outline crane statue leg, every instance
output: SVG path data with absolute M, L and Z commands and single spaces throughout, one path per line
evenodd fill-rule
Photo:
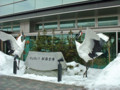
M 84 76 L 87 77 L 87 72 L 89 68 L 88 63 L 87 61 L 86 66 L 86 70 L 83 75 L 84 78 Z
M 20 62 L 20 59 L 19 59 L 17 68 L 18 68 L 19 71 Z

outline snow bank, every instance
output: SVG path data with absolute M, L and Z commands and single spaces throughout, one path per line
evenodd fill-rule
M 89 68 L 88 73 L 88 78 L 83 78 L 83 74 L 86 69 L 85 66 L 82 65 L 75 62 L 73 62 L 67 63 L 68 69 L 67 67 L 67 71 L 62 75 L 62 80 L 61 82 L 57 82 L 57 77 L 55 77 L 41 76 L 33 74 L 24 74 L 25 70 L 25 66 L 23 61 L 21 61 L 20 66 L 20 70 L 17 71 L 17 75 L 14 75 L 13 72 L 13 57 L 5 54 L 1 52 L 0 53 L 0 74 L 2 74 L 14 76 L 19 77 L 32 79 L 44 81 L 56 83 L 67 84 L 71 85 L 82 86 L 89 89 L 90 90 L 119 90 L 120 88 L 120 80 L 119 82 L 120 78 L 120 54 L 118 54 L 117 58 L 112 61 L 107 67 L 102 70 L 101 69 L 97 69 Z
M 93 87 L 98 89 L 99 88 L 104 87 L 104 90 L 106 88 L 110 89 L 108 88 L 112 88 L 113 90 L 113 88 L 118 90 L 118 87 L 120 90 L 120 54 L 118 54 L 118 56 L 111 62 L 110 63 L 110 64 L 105 67 L 94 82 L 92 84 Z
M 80 64 L 75 62 L 76 61 L 71 62 L 67 63 L 68 68 L 67 69 L 67 73 L 66 71 L 67 75 L 73 76 L 74 75 L 78 75 L 82 77 L 83 77 L 84 72 L 86 71 L 86 67 Z M 88 71 L 88 78 L 92 77 L 90 78 L 94 77 L 91 75 L 95 74 L 95 76 L 98 75 L 94 73 L 100 73 L 101 71 L 101 69 L 97 69 L 89 68 Z M 72 67 L 72 68 L 69 67 L 73 66 Z
M 61 82 L 57 82 L 57 77 L 50 77 L 43 75 L 41 76 L 33 74 L 24 74 L 25 70 L 24 62 L 21 61 L 20 68 L 21 69 L 17 71 L 17 75 L 14 75 L 13 72 L 13 57 L 5 54 L 1 52 L 0 53 L 0 59 L 1 57 L 0 62 L 1 62 L 0 66 L 1 70 L 0 68 L 0 74 L 3 74 L 13 76 L 32 79 L 38 80 L 51 82 L 56 83 L 67 84 L 72 85 L 83 86 L 87 86 L 93 79 L 94 81 L 94 77 L 92 76 L 95 76 L 100 73 L 98 73 L 97 72 L 101 71 L 99 70 L 93 69 L 89 69 L 88 72 L 88 78 L 83 78 L 83 74 L 86 68 L 84 68 L 86 67 L 75 62 L 73 62 L 67 63 L 68 69 L 67 67 L 67 71 L 62 75 L 62 80 Z M 96 73 L 97 73 L 98 74 L 94 74 Z M 70 68 L 71 67 L 73 68 Z
M 2 70 L 2 66 L 6 63 L 5 54 L 4 56 L 2 52 L 0 52 L 0 68 L 1 66 L 0 70 Z
M 0 51 L 0 74 L 11 75 L 13 75 L 13 60 L 14 60 L 13 56 L 11 56 L 7 55 Z M 23 61 L 20 61 L 20 70 L 18 70 L 17 74 L 20 75 L 18 74 L 23 74 L 25 70 L 25 66 Z M 17 59 L 17 61 L 18 61 L 18 60 Z

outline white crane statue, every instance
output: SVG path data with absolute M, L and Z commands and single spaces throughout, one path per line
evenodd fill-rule
M 77 51 L 79 55 L 86 63 L 86 70 L 83 76 L 86 75 L 87 78 L 87 71 L 89 67 L 88 68 L 88 64 L 89 60 L 93 60 L 94 59 L 102 54 L 102 51 L 101 51 L 104 44 L 108 41 L 109 37 L 108 37 L 105 35 L 101 33 L 97 34 L 92 30 L 88 28 L 87 29 L 85 33 L 85 38 L 83 42 L 81 43 L 80 44 L 77 40 L 82 34 L 81 30 L 79 33 L 79 34 L 76 35 L 76 39 L 75 42 Z
M 0 39 L 3 41 L 8 41 L 8 45 L 7 46 L 9 50 L 8 49 L 8 54 L 12 54 L 14 57 L 14 61 L 16 64 L 16 59 L 21 57 L 22 54 L 24 49 L 25 43 L 25 39 L 23 31 L 21 34 L 17 39 L 17 40 L 10 34 L 8 34 L 2 31 L 0 31 Z M 19 59 L 18 68 L 19 70 L 19 65 L 20 61 Z M 16 73 L 16 72 L 15 71 L 15 73 Z

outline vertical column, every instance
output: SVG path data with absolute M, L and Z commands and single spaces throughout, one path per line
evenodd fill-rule
M 116 32 L 116 57 L 118 53 L 118 32 Z
M 94 15 L 95 13 L 95 27 L 98 27 L 98 10 L 95 10 Z
M 28 21 L 23 21 L 25 22 L 21 22 L 20 25 L 20 32 L 22 32 L 23 31 L 25 35 L 29 33 L 30 31 L 30 22 Z
M 118 34 L 118 30 L 116 33 L 116 56 L 118 53 L 118 37 L 119 39 Z M 118 26 L 120 26 L 120 15 L 118 15 Z
M 98 27 L 98 17 L 95 17 L 95 27 Z
M 56 29 L 60 30 L 60 15 L 58 15 L 58 22 L 57 20 L 58 24 L 58 28 Z
M 1 41 L 1 51 L 3 51 L 3 41 Z
M 3 42 L 4 41 L 0 40 L 1 44 L 0 42 L 1 46 L 0 44 L 1 48 L 0 48 L 2 52 L 3 50 Z M 1 30 L 3 30 L 3 26 L 1 26 Z
M 77 30 L 78 26 L 77 24 L 78 24 L 77 20 L 78 22 L 77 17 L 77 12 L 75 15 L 75 27 Z
M 118 17 L 118 26 L 120 26 L 120 14 Z
M 11 31 L 13 31 L 13 25 L 11 25 Z
M 6 50 L 6 43 L 4 43 L 4 52 L 7 53 Z
M 42 30 L 45 30 L 44 25 L 44 21 L 42 24 Z

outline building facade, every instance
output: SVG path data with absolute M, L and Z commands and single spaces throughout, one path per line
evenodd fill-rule
M 53 49 L 56 48 L 57 42 L 61 42 L 61 40 L 64 40 L 64 43 L 62 43 L 60 47 L 65 49 L 65 46 L 61 46 L 65 43 L 68 47 L 72 47 L 68 44 L 71 39 L 73 43 L 75 36 L 76 32 L 77 34 L 81 29 L 84 33 L 87 27 L 91 28 L 93 30 L 98 33 L 100 32 L 105 34 L 109 36 L 110 39 L 108 43 L 103 50 L 104 54 L 103 53 L 102 59 L 106 57 L 105 62 L 108 63 L 106 60 L 109 59 L 109 60 L 113 60 L 120 51 L 120 1 L 118 0 L 0 0 L 0 30 L 2 30 L 10 33 L 14 36 L 17 37 L 18 33 L 23 31 L 25 33 L 26 39 L 26 43 L 24 55 L 23 54 L 24 58 L 25 59 L 29 51 L 32 47 L 33 46 L 31 42 L 36 40 L 39 31 L 40 35 L 42 36 L 46 35 L 47 43 L 47 45 L 49 41 L 49 37 L 52 38 L 51 40 L 50 38 L 52 45 L 52 49 L 48 50 L 43 47 L 44 48 L 39 50 L 42 51 L 54 51 Z M 5 42 L 0 41 L 0 49 L 5 52 L 7 51 L 6 44 Z M 81 42 L 84 37 L 84 34 L 82 38 L 81 36 Z M 53 36 L 57 38 L 53 40 Z

